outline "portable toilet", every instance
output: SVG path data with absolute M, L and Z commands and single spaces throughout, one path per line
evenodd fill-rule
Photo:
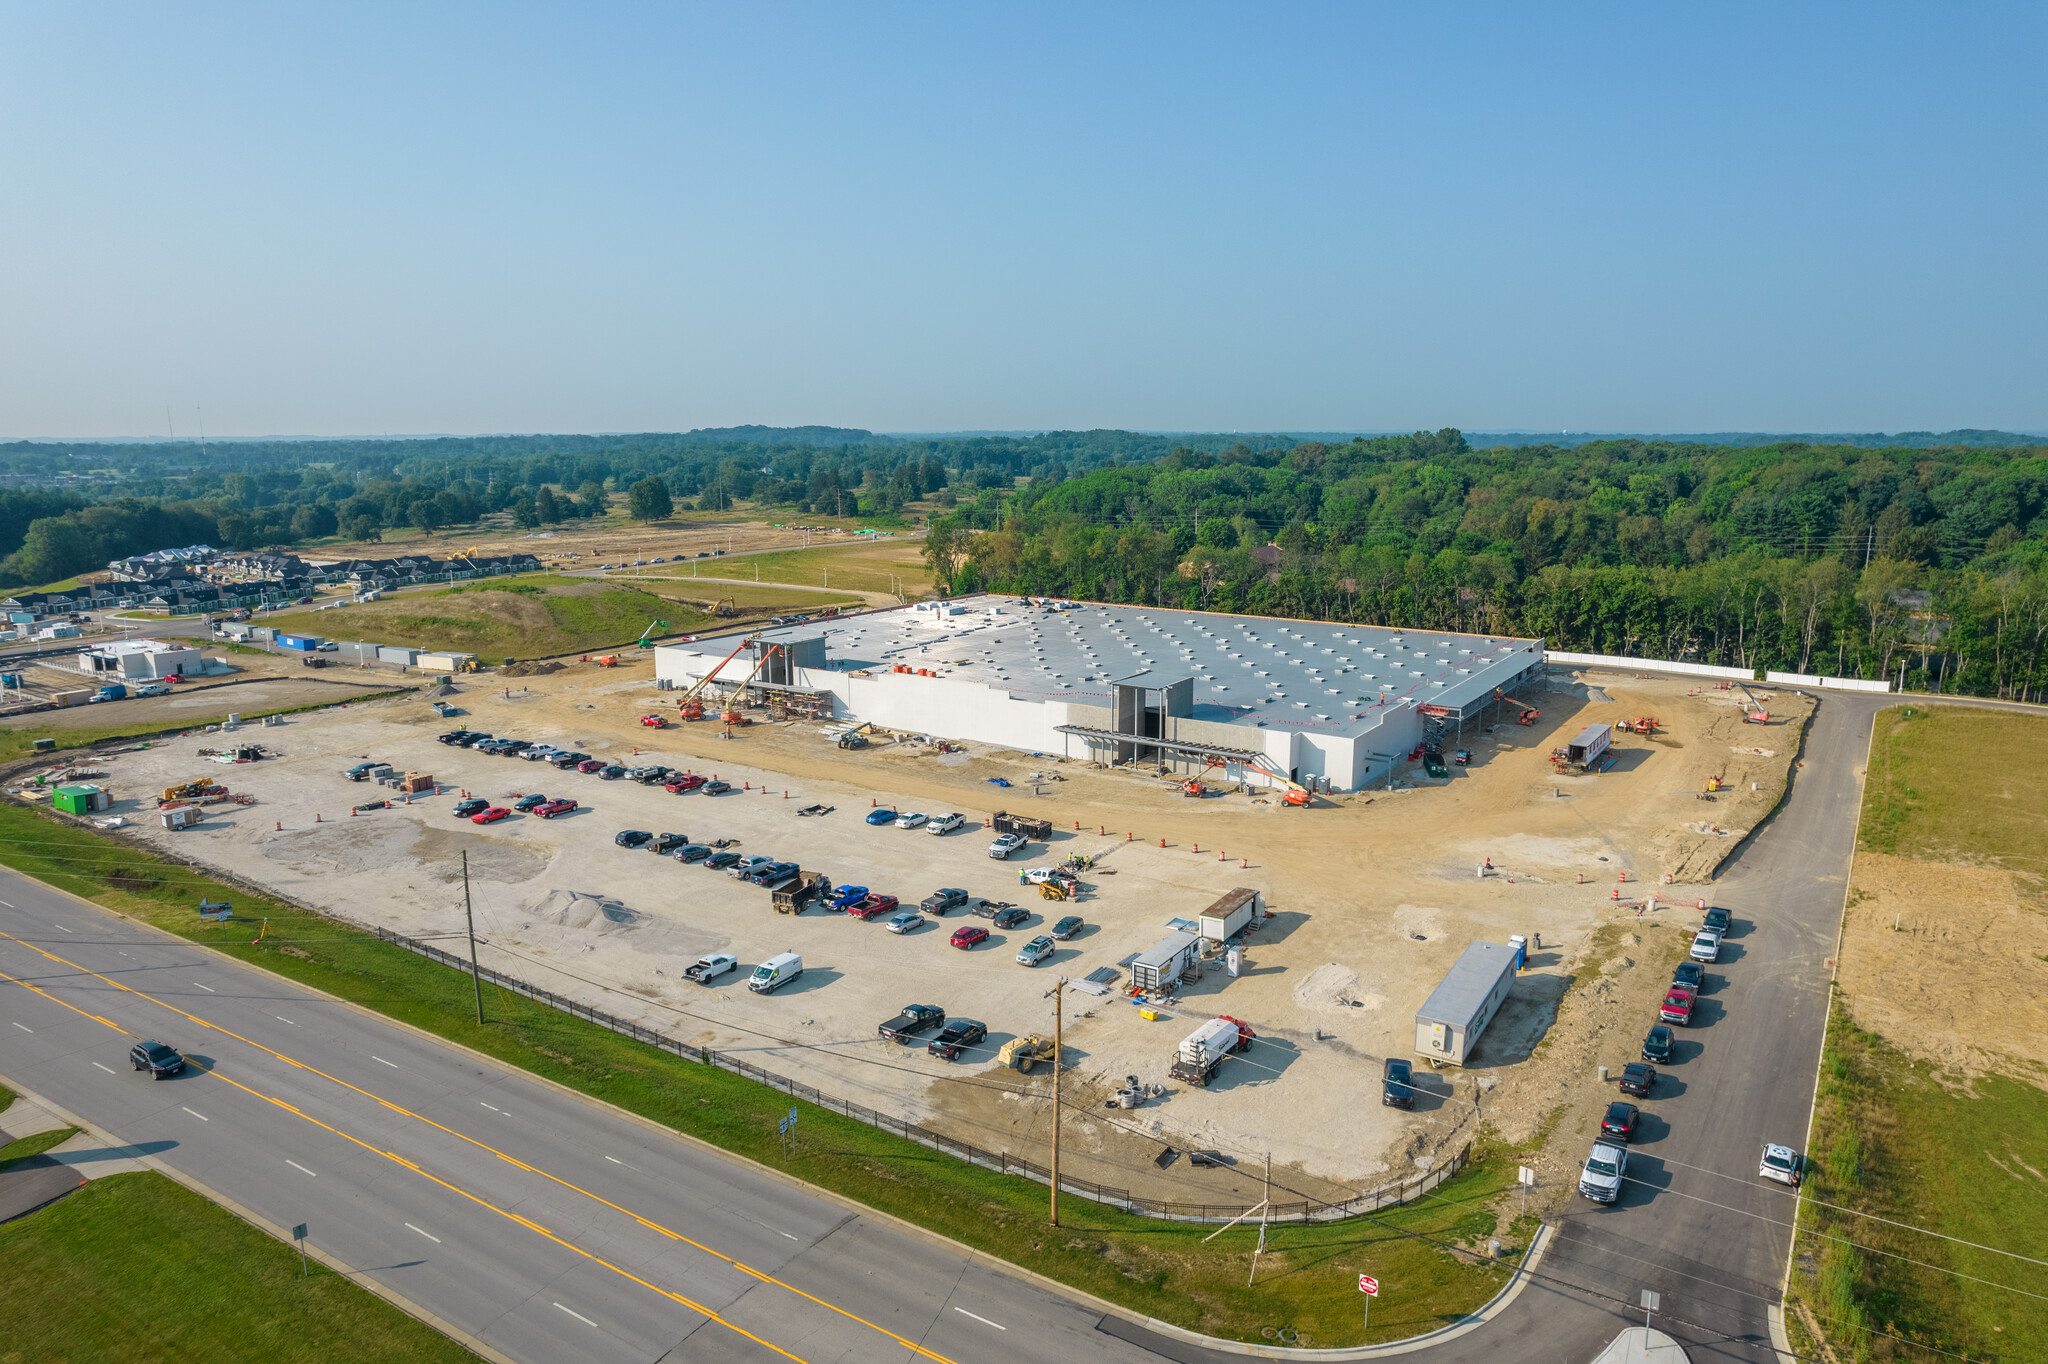
M 1514 953 L 1514 968 L 1518 971 L 1525 969 L 1527 964 L 1528 938 L 1524 935 L 1509 935 L 1508 944 Z

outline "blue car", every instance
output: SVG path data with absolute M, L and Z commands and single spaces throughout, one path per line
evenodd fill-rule
M 872 811 L 866 818 L 866 823 L 870 825 L 887 825 L 894 824 L 898 817 L 897 812 L 892 808 L 879 808 Z
M 827 901 L 828 909 L 842 912 L 859 903 L 869 895 L 869 889 L 864 886 L 842 886 L 833 892 Z

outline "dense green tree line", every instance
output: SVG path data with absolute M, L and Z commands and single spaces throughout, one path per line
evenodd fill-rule
M 1789 445 L 1741 448 L 1634 442 L 1476 450 L 1452 430 L 1334 445 L 1312 442 L 1283 451 L 1179 449 L 1157 462 L 976 498 L 933 524 L 926 549 L 940 580 L 954 590 L 993 589 L 1197 608 L 1542 637 L 1560 648 L 1897 680 L 1903 664 L 1909 685 L 2031 697 L 2048 681 L 2048 452 L 2038 447 L 1923 450 Z

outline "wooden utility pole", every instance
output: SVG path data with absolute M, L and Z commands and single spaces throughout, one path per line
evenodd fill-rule
M 1059 1226 L 1058 1217 L 1060 1130 L 1061 1123 L 1060 1088 L 1063 1012 L 1063 990 L 1068 978 L 1061 976 L 1049 993 L 1054 1002 L 1054 1050 L 1052 1060 L 1052 1137 L 1050 1193 L 1050 1226 Z
M 467 853 L 465 849 L 462 854 L 462 863 L 466 918 L 472 961 L 472 971 L 475 993 L 477 1020 L 480 1026 L 484 1023 L 481 989 L 480 972 L 477 960 L 477 951 L 467 865 Z

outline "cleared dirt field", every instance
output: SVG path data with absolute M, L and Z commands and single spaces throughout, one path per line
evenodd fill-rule
M 387 558 L 400 553 L 427 553 L 439 558 L 461 549 L 489 555 L 528 551 L 548 562 L 589 566 L 599 562 L 641 559 L 686 557 L 720 548 L 732 552 L 848 543 L 862 522 L 808 515 L 798 518 L 806 525 L 819 528 L 809 532 L 775 524 L 745 511 L 718 513 L 683 513 L 668 521 L 644 526 L 623 516 L 624 497 L 614 497 L 614 511 L 603 519 L 565 523 L 536 532 L 517 529 L 502 515 L 495 524 L 429 536 L 408 530 L 390 530 L 378 541 L 321 544 L 302 551 L 309 559 Z
M 992 1047 L 1018 1032 L 1049 1031 L 1051 979 L 1118 965 L 1237 884 L 1264 889 L 1276 918 L 1251 940 L 1238 980 L 1213 970 L 1154 1021 L 1117 995 L 1068 994 L 1069 1100 L 1097 1101 L 1127 1075 L 1162 1084 L 1175 1044 L 1196 1022 L 1224 1011 L 1254 1023 L 1261 1042 L 1207 1090 L 1180 1087 L 1132 1114 L 1096 1110 L 1071 1124 L 1063 1160 L 1078 1176 L 1155 1195 L 1256 1202 L 1257 1164 L 1270 1148 L 1278 1181 L 1294 1194 L 1328 1198 L 1391 1181 L 1439 1158 L 1484 1119 L 1530 1135 L 1560 1107 L 1604 1095 L 1585 1059 L 1606 1059 L 1597 1013 L 1572 1001 L 1660 986 L 1671 921 L 1693 922 L 1696 889 L 1665 890 L 1665 909 L 1637 903 L 1671 870 L 1699 878 L 1777 798 L 1803 713 L 1763 728 L 1741 726 L 1733 697 L 1652 680 L 1602 694 L 1560 675 L 1539 725 L 1466 737 L 1476 757 L 1450 780 L 1292 809 L 1237 795 L 1194 802 L 1155 780 L 979 746 L 950 756 L 907 742 L 842 753 L 810 726 L 641 730 L 636 716 L 664 706 L 645 659 L 618 670 L 570 669 L 512 683 L 477 677 L 455 699 L 473 728 L 709 772 L 750 789 L 709 800 L 434 744 L 449 724 L 408 699 L 299 719 L 264 734 L 283 759 L 236 769 L 233 782 L 260 802 L 184 835 L 137 835 L 307 902 L 418 935 L 460 928 L 459 854 L 467 849 L 486 962 L 691 1041 L 757 1051 L 760 1065 L 858 1101 L 925 1120 L 986 1148 L 1036 1153 L 1042 1140 L 1017 1102 L 941 1078 L 989 1071 Z M 969 953 L 945 943 L 961 912 L 906 937 L 839 915 L 774 916 L 764 893 L 716 873 L 612 846 L 626 828 L 720 838 L 915 902 L 941 884 L 1025 905 L 1033 918 Z M 1468 942 L 1540 933 L 1541 948 L 1467 1070 L 1428 1075 L 1414 1114 L 1377 1104 L 1380 1058 L 1410 1050 L 1413 1012 Z M 908 1002 L 931 1002 L 989 1025 L 990 1048 L 953 1066 L 875 1038 L 876 1025 Z M 1544 754 L 1586 722 L 1649 712 L 1664 720 L 1657 739 L 1622 738 L 1614 770 L 1596 777 L 1556 777 Z M 805 956 L 806 976 L 775 996 L 751 995 L 734 975 L 703 989 L 679 977 L 698 953 L 729 949 L 749 964 L 786 948 Z M 340 777 L 362 754 L 433 773 L 454 790 L 404 809 L 349 816 L 348 805 L 387 793 Z M 498 800 L 536 791 L 575 797 L 587 807 L 553 822 L 520 816 L 485 828 L 450 818 L 447 808 L 464 788 Z M 191 740 L 120 758 L 112 784 L 123 801 L 196 773 Z M 989 860 L 981 819 L 1004 806 L 1054 821 L 1056 837 L 1012 864 Z M 1099 858 L 1073 907 L 1027 898 L 1018 873 L 1078 851 Z M 872 803 L 934 813 L 961 810 L 974 826 L 944 838 L 863 823 Z M 1070 908 L 1090 926 L 1037 970 L 1013 962 L 1016 948 Z M 1224 1150 L 1241 1169 L 1158 1171 L 1160 1144 Z M 1710 775 L 1733 787 L 1711 804 L 1694 798 Z M 820 819 L 795 813 L 812 802 L 836 807 Z

